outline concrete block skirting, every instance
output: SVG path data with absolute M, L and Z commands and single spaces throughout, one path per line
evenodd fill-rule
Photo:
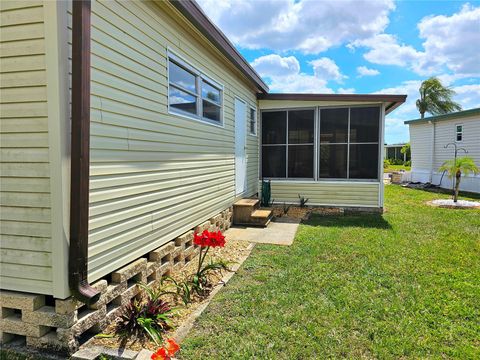
M 162 277 L 180 270 L 197 256 L 199 252 L 199 247 L 193 244 L 194 231 L 201 232 L 205 230 L 214 231 L 218 230 L 225 231 L 230 227 L 232 218 L 232 208 L 230 207 L 198 226 L 125 266 L 112 272 L 91 285 L 101 292 L 100 300 L 89 307 L 72 297 L 65 299 L 51 299 L 47 296 L 11 291 L 0 291 L 0 343 L 6 345 L 20 337 L 24 339 L 27 347 L 42 349 L 46 348 L 64 353 L 74 353 L 80 345 L 112 323 L 121 313 L 124 306 L 139 295 L 140 289 L 137 283 L 141 282 L 153 285 L 160 282 Z

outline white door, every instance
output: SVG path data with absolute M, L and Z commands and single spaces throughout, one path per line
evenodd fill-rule
M 246 190 L 246 128 L 246 104 L 242 101 L 238 99 L 235 99 L 235 181 L 236 195 L 243 194 Z

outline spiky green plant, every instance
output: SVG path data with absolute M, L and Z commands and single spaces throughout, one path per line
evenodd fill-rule
M 471 157 L 460 157 L 455 160 L 453 159 L 445 161 L 439 169 L 441 171 L 446 171 L 450 179 L 455 178 L 455 185 L 454 189 L 453 198 L 454 202 L 458 202 L 458 196 L 460 183 L 462 174 L 467 175 L 472 173 L 477 175 L 480 171 Z
M 435 77 L 432 77 L 422 82 L 419 90 L 421 98 L 416 101 L 417 110 L 418 109 L 422 118 L 424 118 L 426 112 L 427 112 L 433 115 L 439 115 L 462 110 L 461 105 L 451 100 L 456 93 L 451 89 L 443 85 L 439 79 Z
M 139 286 L 143 289 L 142 299 L 133 299 L 125 307 L 121 315 L 116 324 L 116 330 L 120 337 L 127 338 L 131 336 L 136 337 L 140 337 L 146 335 L 150 337 L 157 345 L 161 343 L 161 334 L 170 328 L 170 319 L 172 315 L 172 310 L 167 302 L 162 300 L 160 296 L 164 294 L 158 290 L 156 290 L 145 284 L 140 283 Z

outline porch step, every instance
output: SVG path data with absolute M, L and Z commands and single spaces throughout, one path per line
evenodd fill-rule
M 233 223 L 237 225 L 267 226 L 270 221 L 272 217 L 272 212 L 269 210 L 259 210 L 259 203 L 260 203 L 258 199 L 241 199 L 233 204 Z
M 271 220 L 273 216 L 273 212 L 270 210 L 260 209 L 254 211 L 251 216 L 251 220 L 252 224 L 259 226 L 267 226 L 268 224 Z
M 259 203 L 259 200 L 257 199 L 241 199 L 236 202 L 235 202 L 233 206 L 236 207 L 254 207 L 256 208 Z

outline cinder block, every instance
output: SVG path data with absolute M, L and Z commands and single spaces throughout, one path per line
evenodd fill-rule
M 120 295 L 122 307 L 129 303 L 131 299 L 137 296 L 140 292 L 139 286 L 135 284 L 135 285 L 130 286 L 129 288 Z
M 26 336 L 26 342 L 27 346 L 32 347 L 43 349 L 50 349 L 55 351 L 72 353 L 78 349 L 79 345 L 78 341 L 76 339 L 72 339 L 69 341 L 63 342 L 57 338 L 55 331 L 51 331 L 41 337 L 32 337 Z
M 141 258 L 112 273 L 112 283 L 120 283 L 131 279 L 136 276 L 140 273 L 144 272 L 146 275 L 146 270 L 147 258 Z
M 213 217 L 209 220 L 211 224 L 215 224 L 215 225 L 219 223 L 222 219 L 223 218 L 223 214 L 221 213 L 219 214 L 218 214 Z
M 26 323 L 21 320 L 20 314 L 14 314 L 14 315 L 0 320 L 0 331 L 11 334 L 26 336 L 36 337 L 40 337 L 49 332 L 50 328 L 49 327 L 32 324 Z
M 172 241 L 168 243 L 149 253 L 149 260 L 155 262 L 159 262 L 163 260 L 165 256 L 169 255 L 175 248 L 175 243 L 176 242 Z
M 106 307 L 104 306 L 103 308 L 96 310 L 86 310 L 78 320 L 72 327 L 66 329 L 60 328 L 57 329 L 57 337 L 60 341 L 67 342 L 71 341 L 93 327 L 97 323 L 101 322 L 105 318 L 106 312 Z
M 183 234 L 175 239 L 175 246 L 181 246 L 185 244 L 193 241 L 194 233 L 193 229 Z
M 45 296 L 41 295 L 25 293 L 9 291 L 2 290 L 0 293 L 0 301 L 1 307 L 31 311 L 37 310 L 39 308 L 45 305 Z
M 99 309 L 107 305 L 114 299 L 121 295 L 121 293 L 122 293 L 127 290 L 127 282 L 123 282 L 119 284 L 109 284 L 106 289 L 106 290 L 102 295 L 100 299 L 97 303 L 89 307 L 92 309 Z
M 207 221 L 197 226 L 194 230 L 196 233 L 200 233 L 204 231 L 209 229 L 211 224 L 210 221 Z
M 46 326 L 55 327 L 61 327 L 66 328 L 70 327 L 76 323 L 77 319 L 77 311 L 67 314 L 56 314 L 54 306 L 45 306 L 35 311 L 22 311 L 22 321 L 27 323 Z
M 55 310 L 57 314 L 67 314 L 71 313 L 75 311 L 81 307 L 85 304 L 71 297 L 68 298 L 63 300 L 59 299 L 55 299 Z

